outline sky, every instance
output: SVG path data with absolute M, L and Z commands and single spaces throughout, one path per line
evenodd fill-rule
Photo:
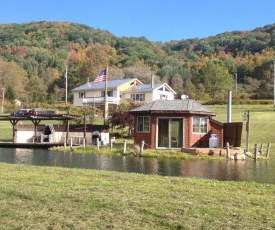
M 43 21 L 62 22 L 72 22 L 86 25 L 95 29 L 106 30 L 118 37 L 144 37 L 153 42 L 168 42 L 174 40 L 179 40 L 195 38 L 204 38 L 225 32 L 238 31 L 247 31 L 270 24 L 275 23 L 275 0 L 0 0 L 0 24 L 15 23 L 23 23 Z

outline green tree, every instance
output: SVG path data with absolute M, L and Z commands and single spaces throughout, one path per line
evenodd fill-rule
M 38 77 L 36 72 L 35 71 L 29 79 L 28 79 L 26 87 L 27 95 L 27 101 L 28 103 L 37 102 L 44 102 L 46 99 L 47 94 L 46 93 L 46 88 L 41 79 Z
M 27 78 L 26 76 L 26 72 L 18 65 L 14 62 L 13 61 L 9 62 L 1 61 L 0 59 L 0 87 L 4 88 L 6 89 L 7 99 L 12 100 L 16 98 L 21 99 L 25 93 L 25 89 L 24 89 Z
M 224 63 L 221 61 L 213 60 L 209 60 L 201 69 L 198 74 L 201 75 L 202 82 L 205 87 L 206 92 L 210 95 L 211 98 L 214 98 L 219 94 L 225 93 L 228 90 L 232 89 L 233 80 L 232 76 L 228 73 L 228 71 L 225 67 Z
M 176 74 L 172 77 L 171 81 L 171 85 L 173 89 L 177 92 L 182 92 L 183 90 L 183 81 L 182 77 L 178 74 Z

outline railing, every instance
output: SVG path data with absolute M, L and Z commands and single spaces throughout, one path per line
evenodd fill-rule
M 105 100 L 105 97 L 92 97 L 86 98 L 88 97 L 82 99 L 82 101 L 83 104 L 104 104 Z M 108 103 L 113 104 L 118 104 L 119 101 L 118 100 L 116 97 L 107 97 L 107 99 Z

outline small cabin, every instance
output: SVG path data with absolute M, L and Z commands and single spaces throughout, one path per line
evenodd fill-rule
M 216 113 L 197 102 L 187 97 L 182 97 L 182 100 L 157 100 L 142 106 L 135 108 L 130 111 L 130 114 L 134 115 L 134 122 L 135 126 L 134 137 L 134 143 L 138 145 L 144 140 L 147 148 L 165 149 L 176 148 L 189 148 L 194 147 L 209 148 L 209 139 L 213 133 L 217 138 L 217 147 L 221 147 L 223 144 L 223 124 L 213 119 Z

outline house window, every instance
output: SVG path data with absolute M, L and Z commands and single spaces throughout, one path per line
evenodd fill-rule
M 144 93 L 142 94 L 131 94 L 131 99 L 135 101 L 145 101 L 145 94 Z
M 160 99 L 165 100 L 169 99 L 168 98 L 168 95 L 162 94 L 160 95 Z
M 140 132 L 149 132 L 150 130 L 150 117 L 138 117 L 137 120 L 137 131 Z
M 85 98 L 85 93 L 87 92 L 79 92 L 79 98 Z
M 193 133 L 207 133 L 207 117 L 203 117 L 195 116 L 193 118 Z

